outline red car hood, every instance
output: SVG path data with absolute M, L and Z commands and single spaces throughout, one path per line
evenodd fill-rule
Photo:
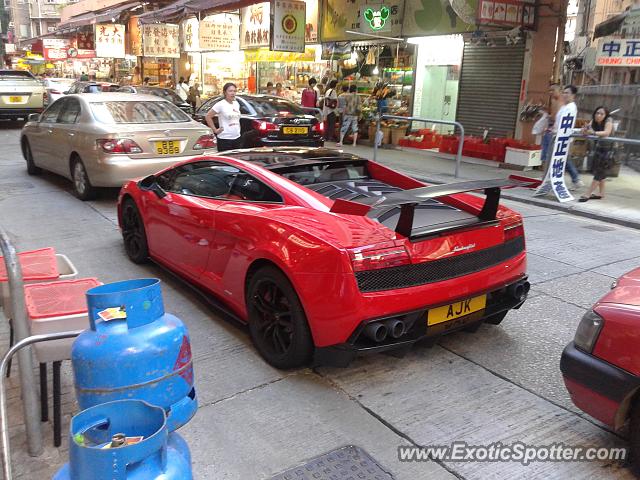
M 640 306 L 640 268 L 637 268 L 620 277 L 617 281 L 616 287 L 613 289 L 602 298 L 599 303 L 613 303 L 629 305 Z

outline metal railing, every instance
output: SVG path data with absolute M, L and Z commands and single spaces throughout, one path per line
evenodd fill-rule
M 614 142 L 623 144 L 636 145 L 640 145 L 640 139 L 634 139 L 618 137 L 601 137 L 593 135 L 588 135 L 575 133 L 570 136 L 577 138 L 582 138 L 590 140 L 601 141 Z
M 40 422 L 38 397 L 36 391 L 32 356 L 30 348 L 22 351 L 18 356 L 23 412 L 27 441 L 28 452 L 30 456 L 39 456 L 43 450 L 42 434 Z M 16 338 L 16 344 L 30 336 L 30 332 L 25 304 L 22 272 L 17 253 L 5 231 L 0 227 L 0 249 L 4 258 L 12 308 L 12 323 Z M 2 382 L 4 382 L 4 369 Z
M 459 177 L 464 139 L 464 128 L 462 124 L 456 121 L 450 121 L 431 119 L 416 117 L 409 117 L 390 115 L 376 115 L 376 132 L 374 140 L 373 138 L 374 149 L 373 158 L 375 162 L 377 158 L 378 143 L 377 141 L 381 120 L 386 119 L 409 121 L 415 121 L 434 124 L 450 125 L 456 127 L 459 131 L 460 140 L 458 146 L 456 157 L 455 170 L 454 174 L 456 179 Z
M 24 338 L 11 347 L 3 357 L 0 366 L 0 431 L 2 439 L 2 448 L 1 461 L 4 480 L 12 480 L 11 452 L 7 414 L 7 402 L 5 386 L 5 378 L 7 367 L 15 353 L 17 352 L 30 354 L 30 349 L 24 349 L 32 344 L 52 340 L 57 340 L 76 337 L 81 334 L 84 330 L 61 332 L 51 334 L 37 335 Z M 40 416 L 36 409 L 33 419 L 37 421 L 39 427 Z M 19 365 L 22 366 L 22 361 Z

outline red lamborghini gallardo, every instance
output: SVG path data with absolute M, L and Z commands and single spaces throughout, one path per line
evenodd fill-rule
M 499 324 L 510 309 L 521 307 L 528 293 L 524 231 L 521 215 L 499 204 L 501 188 L 523 185 L 511 180 L 479 181 L 430 186 L 367 159 L 330 149 L 283 148 L 238 150 L 211 157 L 198 157 L 137 181 L 127 182 L 120 192 L 118 208 L 120 226 L 128 256 L 135 263 L 153 259 L 225 305 L 230 313 L 247 323 L 253 343 L 267 362 L 279 368 L 291 368 L 309 364 L 347 365 L 358 352 L 392 350 L 402 353 L 418 340 L 461 329 L 475 330 L 482 322 Z M 464 192 L 482 192 L 485 197 Z

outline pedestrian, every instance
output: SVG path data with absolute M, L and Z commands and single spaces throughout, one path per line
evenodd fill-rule
M 238 102 L 235 98 L 237 88 L 235 84 L 228 82 L 223 87 L 224 100 L 218 102 L 210 109 L 205 118 L 207 124 L 213 131 L 217 138 L 217 148 L 218 152 L 234 149 L 241 148 L 240 107 Z M 213 115 L 217 115 L 219 128 L 216 128 L 213 119 Z
M 194 115 L 198 106 L 198 102 L 200 101 L 200 96 L 199 83 L 195 82 L 189 89 L 187 100 L 190 105 L 191 105 Z
M 285 98 L 286 96 L 286 94 L 283 88 L 283 87 L 282 83 L 278 82 L 279 83 L 276 83 L 275 91 L 274 95 L 280 97 Z
M 560 85 L 556 83 L 554 83 L 549 86 L 548 93 L 549 97 L 548 102 L 548 108 L 547 125 L 542 134 L 541 145 L 541 159 L 544 171 L 546 172 L 551 156 L 551 150 L 553 146 L 553 128 L 555 117 L 562 105 L 562 89 Z
M 336 92 L 337 80 L 332 80 L 329 84 L 324 97 L 323 108 L 323 118 L 325 122 L 325 130 L 326 134 L 325 139 L 328 141 L 335 141 L 336 112 L 338 104 L 338 96 Z
M 185 81 L 184 77 L 180 77 L 178 84 L 176 88 L 176 92 L 184 102 L 186 102 L 188 97 L 189 87 L 187 83 Z
M 597 140 L 596 142 L 592 169 L 594 176 L 593 180 L 586 193 L 580 197 L 579 202 L 585 202 L 589 200 L 597 200 L 605 198 L 605 182 L 607 170 L 611 167 L 613 154 L 611 142 L 603 140 Z M 593 112 L 591 121 L 587 126 L 583 128 L 583 134 L 592 135 L 602 138 L 611 136 L 613 132 L 613 122 L 610 116 L 610 112 L 604 106 L 600 106 Z M 594 194 L 596 190 L 600 191 L 598 195 Z
M 143 84 L 144 86 L 148 86 L 150 83 L 150 77 L 146 76 L 148 77 L 144 77 Z
M 308 82 L 308 86 L 303 90 L 301 97 L 301 106 L 307 108 L 317 108 L 318 104 L 318 92 L 316 88 L 317 80 L 313 77 L 311 77 Z
M 341 146 L 345 136 L 351 127 L 353 134 L 353 145 L 355 148 L 358 134 L 358 124 L 361 111 L 360 100 L 357 94 L 357 86 L 354 84 L 349 87 L 349 92 L 346 96 L 346 104 L 344 110 L 340 132 L 340 140 L 337 146 Z
M 80 77 L 80 81 L 87 81 L 89 80 L 89 76 L 88 76 L 87 72 L 83 72 Z
M 265 93 L 268 95 L 273 95 L 275 92 L 273 82 L 269 81 L 270 82 L 267 82 Z
M 349 86 L 347 85 L 342 85 L 340 91 L 341 89 L 341 92 L 338 97 L 338 101 L 337 114 L 340 118 L 343 116 L 345 107 L 346 105 L 346 97 L 348 94 L 349 90 Z

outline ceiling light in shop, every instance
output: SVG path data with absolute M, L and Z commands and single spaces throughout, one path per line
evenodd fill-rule
M 379 69 L 377 65 L 373 70 L 373 72 L 372 70 L 373 75 L 378 75 L 379 73 Z

